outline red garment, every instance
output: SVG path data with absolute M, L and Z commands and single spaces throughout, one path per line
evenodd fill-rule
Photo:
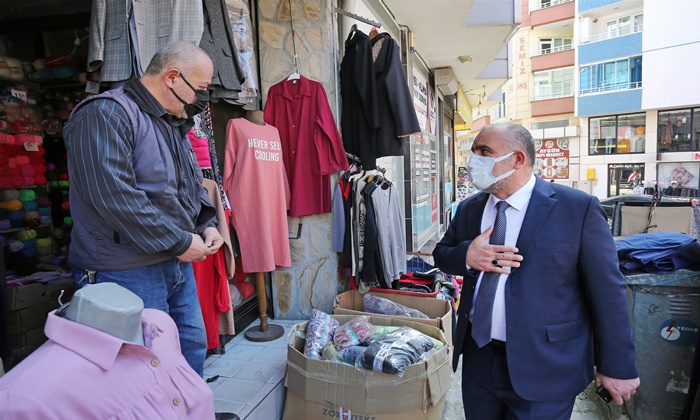
M 283 158 L 291 192 L 290 216 L 301 216 L 313 214 L 327 213 L 331 211 L 331 195 L 329 174 L 346 169 L 348 164 L 341 138 L 330 108 L 325 90 L 321 84 L 301 76 L 299 80 L 285 80 L 273 86 L 269 89 L 265 112 L 265 121 L 278 128 L 282 142 Z
M 192 263 L 195 278 L 197 286 L 197 292 L 204 321 L 207 339 L 207 349 L 214 349 L 219 347 L 219 313 L 224 313 L 231 309 L 230 295 L 227 280 L 225 257 L 223 247 L 215 254 L 208 257 L 203 261 Z
M 209 149 L 208 138 L 198 138 L 193 127 L 187 134 L 198 162 L 200 168 L 211 168 L 212 166 L 210 153 Z
M 269 124 L 259 125 L 240 118 L 229 120 L 227 127 L 223 187 L 231 204 L 233 224 L 240 244 L 243 270 L 249 273 L 274 271 L 280 267 L 291 267 L 291 261 L 286 211 L 289 203 L 289 190 L 283 162 L 281 141 L 277 129 Z

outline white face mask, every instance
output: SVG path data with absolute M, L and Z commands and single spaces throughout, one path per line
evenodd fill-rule
M 515 153 L 511 152 L 503 156 L 496 158 L 472 154 L 468 163 L 467 173 L 473 185 L 478 189 L 483 191 L 491 186 L 498 181 L 507 177 L 514 173 L 516 169 L 513 169 L 497 177 L 493 175 L 492 171 L 495 163 L 506 159 Z

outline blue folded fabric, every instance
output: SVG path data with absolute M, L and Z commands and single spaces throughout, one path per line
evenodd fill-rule
M 641 270 L 652 273 L 669 272 L 685 268 L 700 269 L 700 245 L 695 238 L 682 233 L 661 231 L 652 233 L 632 235 L 616 241 L 616 245 L 621 271 L 626 272 Z

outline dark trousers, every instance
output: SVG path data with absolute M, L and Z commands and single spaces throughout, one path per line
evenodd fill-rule
M 570 420 L 575 398 L 559 401 L 527 401 L 518 396 L 514 390 L 509 375 L 506 354 L 506 344 L 501 342 L 492 342 L 484 347 L 479 349 L 471 337 L 471 331 L 468 331 L 463 348 L 462 373 L 462 386 L 463 402 L 466 420 L 515 420 Z

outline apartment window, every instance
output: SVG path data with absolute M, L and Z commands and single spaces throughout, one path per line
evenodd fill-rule
M 607 22 L 606 27 L 607 37 L 612 38 L 638 32 L 642 30 L 643 26 L 643 14 L 634 15 L 619 17 Z
M 642 56 L 635 56 L 629 58 L 580 67 L 580 95 L 610 91 L 632 89 L 641 87 L 642 83 Z
M 614 154 L 641 153 L 645 152 L 645 146 L 646 122 L 645 113 L 633 114 L 590 118 L 589 123 L 589 155 Z
M 659 152 L 694 151 L 700 151 L 700 107 L 693 109 L 685 109 L 661 112 L 658 113 L 658 126 L 657 131 Z
M 536 73 L 534 75 L 534 95 L 533 100 L 539 100 L 550 99 L 568 96 L 573 96 L 574 90 L 574 68 L 566 68 Z
M 572 38 L 540 38 L 540 54 L 544 55 L 545 54 L 553 53 L 561 51 L 570 50 L 572 47 Z

